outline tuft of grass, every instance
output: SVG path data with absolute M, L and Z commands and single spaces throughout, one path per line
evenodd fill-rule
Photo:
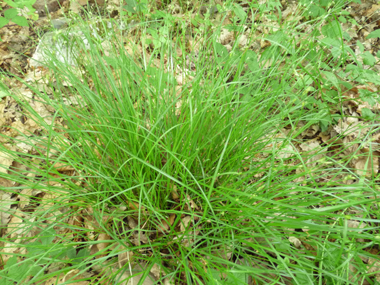
M 25 235 L 17 239 L 12 232 L 1 239 L 14 246 L 25 247 L 25 253 L 14 255 L 1 274 L 9 283 L 27 279 L 24 284 L 37 284 L 75 269 L 77 273 L 68 278 L 72 280 L 90 269 L 100 273 L 88 281 L 121 283 L 125 272 L 133 273 L 134 264 L 145 264 L 144 279 L 155 264 L 161 265 L 160 281 L 169 280 L 176 284 L 248 284 L 347 284 L 356 281 L 349 266 L 354 259 L 357 272 L 367 272 L 361 258 L 371 256 L 357 240 L 366 240 L 366 247 L 379 244 L 372 234 L 376 227 L 367 227 L 365 231 L 348 229 L 349 212 L 360 211 L 363 217 L 357 221 L 378 223 L 372 217 L 375 188 L 371 181 L 358 178 L 348 166 L 349 156 L 342 162 L 338 157 L 325 155 L 331 145 L 323 146 L 319 151 L 300 154 L 293 145 L 301 142 L 298 135 L 323 119 L 329 109 L 306 107 L 311 97 L 305 89 L 309 83 L 302 77 L 314 72 L 318 76 L 318 68 L 308 68 L 325 57 L 322 53 L 312 55 L 295 41 L 287 41 L 294 30 L 281 29 L 271 40 L 272 46 L 259 56 L 250 50 L 240 50 L 237 43 L 228 54 L 218 42 L 219 28 L 205 42 L 194 63 L 195 71 L 188 70 L 184 44 L 163 20 L 160 27 L 168 28 L 167 37 L 178 41 L 144 44 L 149 32 L 149 22 L 140 22 L 134 37 L 129 37 L 126 44 L 116 29 L 110 28 L 104 23 L 102 31 L 106 41 L 101 42 L 89 26 L 81 25 L 82 37 L 86 38 L 86 46 L 80 37 L 73 38 L 79 53 L 73 53 L 77 65 L 59 61 L 56 54 L 51 54 L 47 65 L 50 72 L 50 88 L 42 91 L 32 83 L 23 83 L 34 92 L 33 99 L 9 94 L 19 105 L 28 120 L 33 121 L 42 129 L 37 133 L 29 134 L 21 133 L 12 140 L 13 144 L 24 143 L 32 149 L 26 154 L 3 147 L 3 152 L 28 171 L 12 168 L 1 176 L 15 182 L 17 186 L 6 191 L 17 194 L 27 188 L 43 194 L 43 198 L 35 198 L 36 210 L 27 217 L 19 212 Z M 88 236 L 107 234 L 107 246 L 99 252 L 91 253 L 91 248 L 101 242 Z M 14 273 L 18 258 L 23 258 L 26 265 L 34 264 L 29 271 L 25 269 L 22 276 Z M 81 217 L 84 221 L 90 217 L 98 227 L 91 229 L 69 220 Z M 130 263 L 115 270 L 118 255 L 131 253 Z M 35 109 L 35 104 L 42 104 L 52 115 L 42 116 Z M 343 181 L 348 174 L 358 179 L 358 184 L 348 185 Z M 143 51 L 140 57 L 136 51 L 141 43 L 137 38 L 142 38 Z M 293 241 L 298 240 L 303 246 L 300 251 Z M 177 48 L 183 51 L 182 57 L 176 53 Z M 63 31 L 60 37 L 69 37 Z M 321 23 L 315 20 L 315 28 Z M 286 42 L 286 46 L 275 43 Z

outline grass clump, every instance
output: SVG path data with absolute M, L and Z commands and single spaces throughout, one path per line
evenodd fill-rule
M 169 40 L 156 41 L 152 36 L 151 23 L 141 22 L 127 38 L 105 24 L 102 30 L 105 40 L 101 42 L 89 25 L 81 28 L 82 35 L 75 40 L 79 53 L 73 53 L 76 65 L 61 61 L 52 53 L 48 62 L 49 82 L 42 89 L 25 82 L 34 95 L 30 98 L 10 94 L 25 114 L 25 119 L 40 126 L 34 134 L 20 133 L 12 139 L 11 145 L 27 144 L 30 151 L 22 153 L 9 147 L 4 150 L 20 168 L 12 167 L 1 175 L 18 183 L 8 193 L 31 197 L 31 214 L 18 213 L 23 229 L 18 239 L 13 231 L 7 231 L 7 244 L 26 249 L 11 256 L 1 276 L 10 284 L 17 279 L 33 284 L 41 284 L 50 278 L 58 280 L 64 276 L 66 281 L 85 280 L 98 284 L 119 284 L 141 273 L 141 280 L 150 279 L 149 272 L 156 272 L 156 281 L 189 284 L 346 284 L 362 279 L 366 269 L 362 259 L 373 257 L 365 248 L 377 245 L 373 227 L 348 229 L 354 211 L 362 213 L 359 223 L 377 223 L 373 216 L 374 186 L 372 182 L 354 174 L 347 163 L 354 157 L 347 157 L 342 162 L 337 154 L 329 153 L 336 140 L 301 153 L 298 147 L 307 141 L 300 136 L 316 124 L 327 130 L 332 121 L 329 105 L 319 105 L 315 95 L 322 90 L 321 86 L 310 87 L 310 78 L 322 76 L 318 69 L 310 67 L 323 58 L 323 53 L 312 54 L 296 41 L 288 41 L 292 32 L 281 28 L 267 39 L 273 44 L 261 54 L 233 45 L 230 51 L 220 43 L 220 28 L 205 40 L 195 59 L 188 57 L 180 34 L 169 29 L 165 21 L 157 21 Z M 19 259 L 32 268 L 24 271 L 22 277 L 12 274 Z M 204 35 L 200 29 L 191 36 L 201 39 Z M 345 182 L 350 179 L 358 179 L 358 183 L 351 185 Z M 35 110 L 37 106 L 48 111 L 43 113 Z M 344 114 L 333 113 L 337 120 Z M 237 37 L 244 35 L 241 28 Z

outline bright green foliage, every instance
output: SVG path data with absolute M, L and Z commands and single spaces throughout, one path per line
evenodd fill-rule
M 235 14 L 241 21 L 245 20 L 245 19 L 247 15 L 243 8 L 239 5 L 238 4 L 234 4 L 232 8 Z
M 4 271 L 1 272 L 0 275 L 3 279 L 1 279 L 1 284 L 8 285 L 13 285 L 16 281 L 18 285 L 23 283 L 21 282 L 29 276 L 37 275 L 41 270 L 41 266 L 35 265 L 33 261 L 29 259 L 22 261 L 18 261 L 17 256 L 14 256 L 9 259 L 4 267 Z
M 41 126 L 41 132 L 32 139 L 21 133 L 12 142 L 16 146 L 22 136 L 34 153 L 20 153 L 9 150 L 3 150 L 18 163 L 27 167 L 33 175 L 28 180 L 12 169 L 4 176 L 20 183 L 20 187 L 38 189 L 42 192 L 64 193 L 64 201 L 46 200 L 50 208 L 41 207 L 42 216 L 54 215 L 51 221 L 54 227 L 67 230 L 63 237 L 51 228 L 41 232 L 36 241 L 26 243 L 27 252 L 22 260 L 37 277 L 29 283 L 43 281 L 42 268 L 57 262 L 66 265 L 59 273 L 73 269 L 92 270 L 95 263 L 103 268 L 102 276 L 110 276 L 117 285 L 117 272 L 108 269 L 117 263 L 120 250 L 133 252 L 134 261 L 147 263 L 150 267 L 157 262 L 175 283 L 197 284 L 247 284 L 249 279 L 256 284 L 318 284 L 359 284 L 350 276 L 349 266 L 354 260 L 360 276 L 367 274 L 368 268 L 360 262 L 360 257 L 372 257 L 367 248 L 379 244 L 373 232 L 378 222 L 374 207 L 378 201 L 376 179 L 359 176 L 349 165 L 355 155 L 341 156 L 330 151 L 337 145 L 328 141 L 315 153 L 300 152 L 295 146 L 308 141 L 301 136 L 312 126 L 319 125 L 324 133 L 346 116 L 343 110 L 343 88 L 351 89 L 353 84 L 380 83 L 378 73 L 362 65 L 374 66 L 376 58 L 358 41 L 358 56 L 343 40 L 348 37 L 342 30 L 342 23 L 353 20 L 342 9 L 342 1 L 302 1 L 298 8 L 304 22 L 267 27 L 267 34 L 256 31 L 257 23 L 244 23 L 251 14 L 277 11 L 281 1 L 268 1 L 261 6 L 254 0 L 243 6 L 231 1 L 217 7 L 221 15 L 231 14 L 229 26 L 223 27 L 241 37 L 247 24 L 253 33 L 246 38 L 271 43 L 263 49 L 254 50 L 231 43 L 231 50 L 217 41 L 222 27 L 213 27 L 211 18 L 195 15 L 191 20 L 191 38 L 204 40 L 193 68 L 188 68 L 186 23 L 168 12 L 154 11 L 148 16 L 149 1 L 126 0 L 124 4 L 125 14 L 144 21 L 138 24 L 138 34 L 147 46 L 138 56 L 125 47 L 136 48 L 133 37 L 123 39 L 105 24 L 103 32 L 108 36 L 110 47 L 84 23 L 80 26 L 90 48 L 86 49 L 80 40 L 78 50 L 86 51 L 85 56 L 77 56 L 77 67 L 62 63 L 52 51 L 48 66 L 55 84 L 47 92 L 29 82 L 24 83 L 38 96 L 37 100 L 52 111 L 52 117 L 62 124 L 48 123 L 22 96 L 12 95 L 28 119 Z M 66 220 L 89 208 L 100 227 L 93 229 L 68 224 Z M 106 232 L 110 237 L 109 246 L 96 256 L 90 254 L 90 247 L 99 243 L 95 238 L 99 232 Z M 17 260 L 13 257 L 2 274 L 16 283 L 30 274 L 23 269 L 20 276 L 12 269 Z M 355 218 L 374 226 L 361 229 L 347 229 L 346 218 L 359 212 Z M 359 97 L 371 106 L 379 102 L 379 94 L 362 88 Z M 366 123 L 376 121 L 376 115 L 367 107 L 357 113 Z M 163 235 L 158 231 L 158 226 L 174 214 L 175 220 Z M 71 166 L 74 174 L 60 173 L 53 167 L 57 163 Z M 149 242 L 131 242 L 137 233 L 149 237 Z M 125 222 L 126 217 L 133 217 L 138 225 L 134 228 Z M 188 224 L 181 224 L 183 216 L 192 219 Z M 36 218 L 28 223 L 38 226 L 40 221 Z M 179 73 L 185 78 L 180 85 L 177 80 Z M 75 231 L 76 241 L 66 232 Z M 14 11 L 9 11 L 6 17 L 14 18 Z M 356 184 L 346 183 L 346 179 L 357 180 Z M 56 36 L 68 37 L 65 30 Z M 290 237 L 299 239 L 299 246 Z
M 378 30 L 375 30 L 368 35 L 367 38 L 367 39 L 376 38 L 380 38 L 380 29 L 376 29 Z
M 124 15 L 129 13 L 130 14 L 136 14 L 140 16 L 142 16 L 147 13 L 149 12 L 147 4 L 148 5 L 146 1 L 127 0 L 124 0 L 124 4 L 126 4 L 122 6 L 124 10 L 122 14 Z
M 19 13 L 18 9 L 28 8 L 29 12 L 27 13 L 30 15 L 35 19 L 35 15 L 37 17 L 39 16 L 34 14 L 35 9 L 31 6 L 37 1 L 35 0 L 18 0 L 20 1 L 14 0 L 16 1 L 8 0 L 4 0 L 9 6 L 14 7 L 5 11 L 4 12 L 4 17 L 0 17 L 0 28 L 1 28 L 8 24 L 10 21 L 20 26 L 28 26 L 28 22 L 26 18 L 24 16 L 20 16 Z M 0 40 L 1 42 L 1 37 Z

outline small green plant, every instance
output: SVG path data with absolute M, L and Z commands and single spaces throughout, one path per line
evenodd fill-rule
M 123 9 L 122 14 L 123 16 L 129 14 L 129 15 L 136 14 L 140 16 L 142 16 L 147 13 L 149 12 L 148 6 L 147 2 L 143 1 L 129 0 L 124 0 L 124 4 L 122 7 Z
M 28 26 L 28 22 L 25 16 L 24 15 L 26 14 L 21 15 L 21 9 L 23 9 L 27 8 L 27 10 L 26 15 L 30 16 L 31 19 L 36 20 L 38 19 L 38 15 L 34 14 L 35 10 L 32 6 L 36 1 L 37 0 L 14 0 L 16 1 L 8 0 L 4 0 L 9 6 L 14 7 L 4 11 L 4 16 L 0 16 L 0 28 L 4 27 L 6 25 L 10 22 L 12 22 L 20 26 Z M 1 42 L 1 37 L 0 40 Z
M 17 282 L 17 284 L 21 284 L 21 282 L 25 280 L 28 276 L 32 276 L 37 274 L 41 271 L 42 267 L 35 265 L 33 261 L 29 259 L 19 262 L 17 256 L 14 256 L 9 259 L 4 267 L 3 275 L 1 280 L 1 284 L 6 285 L 11 285 L 16 284 L 13 282 Z

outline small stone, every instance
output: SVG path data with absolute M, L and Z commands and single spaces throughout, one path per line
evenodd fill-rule
M 60 19 L 55 19 L 51 20 L 51 22 L 53 26 L 55 29 L 59 29 L 66 28 L 68 25 L 67 19 L 65 18 L 58 18 Z

